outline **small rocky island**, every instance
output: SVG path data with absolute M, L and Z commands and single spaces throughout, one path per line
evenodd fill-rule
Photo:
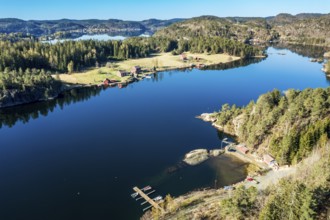
M 191 151 L 185 155 L 183 161 L 189 165 L 194 166 L 199 164 L 205 161 L 211 157 L 215 157 L 220 155 L 224 153 L 224 150 L 218 149 L 211 150 L 209 151 L 206 149 L 197 149 L 192 151 Z

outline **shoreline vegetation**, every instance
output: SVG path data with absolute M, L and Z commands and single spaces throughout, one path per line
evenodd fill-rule
M 39 74 L 41 78 L 44 77 L 48 82 L 43 84 L 45 88 L 40 90 L 40 86 L 31 87 L 31 89 L 27 86 L 23 88 L 19 87 L 15 87 L 11 89 L 3 89 L 0 93 L 0 108 L 11 107 L 18 105 L 26 104 L 35 102 L 51 100 L 56 98 L 65 91 L 81 87 L 101 86 L 106 78 L 113 81 L 112 86 L 125 85 L 142 79 L 149 75 L 159 72 L 191 68 L 202 68 L 215 65 L 224 64 L 240 60 L 241 58 L 236 56 L 232 56 L 227 54 L 206 54 L 185 52 L 186 60 L 181 60 L 179 55 L 174 55 L 171 53 L 159 53 L 153 54 L 149 57 L 137 59 L 130 59 L 112 62 L 111 65 L 102 67 L 94 67 L 79 73 L 74 73 L 52 74 L 51 77 L 44 72 L 37 71 L 39 73 L 29 73 L 35 76 Z M 142 68 L 142 72 L 136 76 L 129 74 L 128 76 L 120 77 L 117 74 L 119 70 L 122 70 L 129 73 L 133 66 L 139 66 Z M 23 78 L 23 72 L 14 76 L 16 82 L 19 77 Z M 266 56 L 256 56 L 256 58 L 262 58 Z M 15 84 L 20 84 L 19 82 Z
M 65 86 L 59 88 L 69 89 L 70 87 L 100 85 L 104 80 L 108 81 L 107 85 L 113 83 L 121 86 L 142 78 L 148 74 L 161 71 L 196 67 L 200 68 L 211 65 L 230 62 L 240 59 L 264 56 L 263 48 L 255 47 L 236 41 L 219 37 L 212 37 L 184 39 L 173 39 L 165 37 L 133 37 L 122 41 L 118 40 L 100 41 L 95 40 L 59 42 L 55 44 L 44 43 L 33 40 L 0 41 L 0 46 L 3 50 L 0 54 L 0 108 L 26 103 L 55 98 L 62 91 L 51 84 L 56 82 L 64 82 Z M 131 72 L 134 77 L 129 74 L 133 66 L 138 66 L 139 71 Z M 41 84 L 45 88 L 42 92 L 37 91 Z M 140 78 L 141 67 L 143 67 L 142 73 Z M 75 74 L 83 71 L 85 73 Z M 105 67 L 100 67 L 105 63 Z
M 123 77 L 119 77 L 117 74 L 119 70 L 122 70 L 129 73 L 132 67 L 137 66 L 142 67 L 142 72 L 137 78 L 142 78 L 148 75 L 159 72 L 191 68 L 196 68 L 199 66 L 204 67 L 233 62 L 241 59 L 240 57 L 228 55 L 229 54 L 206 54 L 186 52 L 187 60 L 182 61 L 178 55 L 174 55 L 170 53 L 161 53 L 151 54 L 151 57 L 136 59 L 131 59 L 113 62 L 109 67 L 92 68 L 86 71 L 79 73 L 51 75 L 56 79 L 68 84 L 93 85 L 98 85 L 103 82 L 106 78 L 117 81 L 120 83 L 130 83 L 135 77 L 131 75 Z M 195 61 L 197 57 L 199 60 Z M 258 58 L 262 58 L 260 55 Z
M 170 195 L 167 195 L 162 205 L 166 212 L 161 213 L 154 209 L 145 213 L 140 219 L 145 220 L 153 219 L 158 220 L 181 219 L 286 219 L 298 219 L 305 214 L 306 219 L 326 219 L 327 213 L 329 206 L 327 195 L 329 191 L 330 163 L 330 142 L 328 142 L 320 149 L 316 149 L 312 154 L 296 165 L 281 167 L 276 171 L 272 170 L 266 173 L 261 173 L 253 178 L 253 182 L 245 180 L 231 185 L 216 189 L 211 189 L 197 190 L 174 198 Z M 296 205 L 292 206 L 293 200 Z
M 152 219 L 259 219 L 298 219 L 302 216 L 307 219 L 326 219 L 329 207 L 330 179 L 330 98 L 330 88 L 324 89 L 306 89 L 302 91 L 289 90 L 283 95 L 277 90 L 261 95 L 256 103 L 252 101 L 249 105 L 241 108 L 225 104 L 220 111 L 209 114 L 205 113 L 197 117 L 207 122 L 211 122 L 217 129 L 228 134 L 236 136 L 239 142 L 246 144 L 249 153 L 229 152 L 228 147 L 225 152 L 242 159 L 255 160 L 257 163 L 252 163 L 247 167 L 248 175 L 247 180 L 218 189 L 197 190 L 175 198 L 168 195 L 162 205 L 166 212 L 161 213 L 154 209 L 142 215 L 141 220 Z M 197 154 L 196 159 L 206 160 L 206 150 L 198 150 L 187 154 L 188 156 Z M 273 162 L 268 163 L 266 159 L 262 159 L 261 154 L 273 155 L 280 166 L 273 166 Z M 270 167 L 269 168 L 258 166 L 261 162 Z M 247 137 L 244 132 L 248 132 Z

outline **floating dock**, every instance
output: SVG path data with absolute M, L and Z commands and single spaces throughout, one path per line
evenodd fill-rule
M 150 194 L 156 191 L 154 190 L 152 191 L 147 194 L 145 194 L 142 190 L 137 187 L 134 187 L 133 190 L 138 193 L 141 197 L 135 200 L 143 199 L 141 198 L 145 199 L 146 202 L 142 204 L 145 204 L 147 202 L 151 205 L 146 208 L 142 210 L 145 211 L 150 208 L 153 207 L 162 211 L 162 212 L 166 212 L 165 211 L 162 207 L 160 207 L 158 203 L 157 203 L 152 199 L 148 196 Z

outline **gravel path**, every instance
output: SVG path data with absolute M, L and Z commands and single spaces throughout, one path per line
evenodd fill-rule
M 255 179 L 260 183 L 256 184 L 255 182 L 246 182 L 245 185 L 246 188 L 253 186 L 257 188 L 258 190 L 262 190 L 266 189 L 269 185 L 274 184 L 275 184 L 281 179 L 288 176 L 293 175 L 296 171 L 297 168 L 294 166 L 290 167 L 283 167 L 276 171 L 274 170 L 269 171 L 266 175 L 257 177 Z

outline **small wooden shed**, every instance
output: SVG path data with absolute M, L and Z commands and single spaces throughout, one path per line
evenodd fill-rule
M 117 74 L 119 77 L 124 77 L 129 75 L 129 73 L 123 70 L 119 70 Z

